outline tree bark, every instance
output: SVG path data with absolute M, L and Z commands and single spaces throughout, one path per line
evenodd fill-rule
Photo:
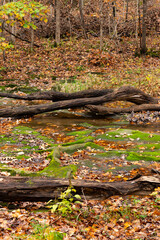
M 147 0 L 143 0 L 143 12 L 142 27 L 142 38 L 141 53 L 144 54 L 145 54 L 147 50 L 146 43 L 146 24 L 147 10 Z
M 10 202 L 13 201 L 48 201 L 55 198 L 59 197 L 61 192 L 63 192 L 70 184 L 68 179 L 41 178 L 16 177 L 0 177 L 0 201 Z M 76 190 L 81 197 L 83 201 L 84 198 L 89 199 L 98 199 L 102 200 L 106 199 L 111 196 L 118 195 L 147 195 L 151 193 L 155 188 L 160 187 L 160 175 L 157 174 L 153 176 L 142 176 L 123 182 L 101 182 L 81 180 L 71 180 L 72 185 Z
M 103 43 L 103 0 L 100 0 L 100 50 L 102 53 Z
M 134 106 L 136 105 L 126 108 L 110 108 L 102 106 L 88 105 L 84 107 L 92 113 L 92 114 L 100 116 L 105 116 L 119 114 L 129 113 L 133 112 L 150 111 L 160 111 L 160 104 L 142 104 L 138 106 Z
M 56 8 L 56 33 L 55 40 L 57 44 L 60 44 L 60 0 L 56 0 L 55 2 Z
M 5 97 L 24 100 L 30 100 L 28 101 L 35 100 L 50 100 L 55 102 L 56 101 L 67 100 L 80 98 L 84 98 L 97 97 L 105 95 L 109 93 L 111 93 L 114 91 L 111 89 L 105 89 L 101 90 L 87 90 L 71 93 L 58 92 L 54 91 L 39 92 L 27 95 L 18 95 L 10 93 L 0 92 L 0 97 Z
M 84 17 L 83 12 L 83 0 L 79 0 L 79 7 L 80 15 L 81 25 L 83 32 L 85 38 L 87 39 L 87 37 L 85 29 Z
M 121 101 L 127 101 L 138 104 L 151 103 L 158 103 L 158 100 L 144 93 L 138 89 L 134 88 L 130 86 L 125 86 L 108 93 L 108 94 L 99 97 L 81 98 L 74 99 L 61 101 L 51 104 L 43 104 L 39 105 L 23 106 L 13 108 L 1 109 L 0 110 L 0 117 L 15 117 L 19 118 L 24 117 L 29 117 L 37 114 L 63 109 L 79 107 L 83 107 L 91 104 L 96 105 L 101 104 L 106 102 Z
M 128 8 L 129 0 L 126 0 L 126 13 L 125 20 L 127 23 L 128 19 Z

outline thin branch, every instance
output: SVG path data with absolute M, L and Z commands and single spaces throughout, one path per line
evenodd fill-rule
M 30 43 L 32 42 L 26 39 L 21 38 L 21 37 L 16 35 L 8 30 L 9 29 L 4 28 L 5 31 L 12 35 L 16 38 L 21 39 L 19 40 L 24 41 L 28 43 Z M 39 47 L 41 46 L 39 45 L 34 43 L 34 46 Z

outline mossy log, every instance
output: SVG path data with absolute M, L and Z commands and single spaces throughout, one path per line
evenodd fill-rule
M 119 114 L 129 113 L 133 112 L 150 111 L 160 111 L 160 104 L 142 104 L 140 105 L 134 105 L 130 107 L 124 108 L 110 108 L 99 105 L 98 106 L 94 105 L 88 105 L 84 107 L 91 113 L 94 115 L 101 116 L 105 116 Z
M 68 179 L 39 178 L 17 177 L 0 177 L 0 201 L 10 202 L 11 201 L 47 201 L 59 197 L 61 192 L 65 190 L 70 184 Z M 157 174 L 153 176 L 142 176 L 123 182 L 102 182 L 79 180 L 71 180 L 71 185 L 75 188 L 77 192 L 82 198 L 91 199 L 96 199 L 103 200 L 111 196 L 116 195 L 146 195 L 151 193 L 155 188 L 160 187 L 160 175 Z
M 147 103 L 148 104 L 158 104 L 158 99 L 154 98 L 149 95 L 144 93 L 140 90 L 132 87 L 130 86 L 125 86 L 110 92 L 110 91 L 106 94 L 98 97 L 94 97 L 90 95 L 92 97 L 75 98 L 74 100 L 73 98 L 69 100 L 63 100 L 56 102 L 52 104 L 45 104 L 37 105 L 23 106 L 12 108 L 14 107 L 4 109 L 0 109 L 0 117 L 18 117 L 16 118 L 25 117 L 29 117 L 37 114 L 54 111 L 54 110 L 65 109 L 70 108 L 83 107 L 87 105 L 96 105 L 101 104 L 106 102 L 121 101 L 128 101 L 134 103 L 138 105 Z M 74 93 L 75 95 L 77 94 L 78 96 L 78 93 Z M 2 93 L 1 96 L 3 95 Z

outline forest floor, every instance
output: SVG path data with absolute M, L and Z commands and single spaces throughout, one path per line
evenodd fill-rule
M 76 40 L 75 38 L 68 40 L 63 39 L 59 47 L 54 47 L 54 41 L 49 39 L 36 39 L 36 42 L 42 47 L 38 48 L 35 48 L 31 53 L 29 44 L 17 42 L 15 48 L 6 54 L 6 61 L 4 62 L 0 58 L 0 78 L 1 84 L 0 89 L 4 90 L 5 85 L 8 85 L 8 90 L 12 90 L 14 84 L 21 85 L 21 87 L 32 88 L 35 90 L 48 90 L 52 89 L 64 91 L 76 91 L 88 88 L 112 88 L 128 84 L 139 88 L 155 96 L 159 94 L 160 84 L 160 69 L 159 65 L 160 51 L 160 36 L 155 35 L 147 38 L 148 54 L 147 56 L 135 57 L 135 39 L 131 38 L 122 38 L 121 41 L 114 41 L 104 37 L 104 47 L 102 52 L 99 51 L 99 42 L 98 38 L 80 39 Z
M 99 52 L 99 40 L 96 38 L 91 38 L 87 40 L 79 39 L 62 40 L 61 45 L 55 48 L 53 40 L 45 39 L 36 39 L 36 42 L 42 47 L 36 48 L 31 52 L 28 44 L 17 42 L 15 48 L 6 54 L 6 61 L 4 62 L 0 58 L 0 91 L 17 92 L 21 94 L 42 90 L 43 91 L 54 89 L 58 91 L 72 92 L 91 88 L 99 89 L 104 88 L 115 88 L 126 84 L 139 88 L 145 92 L 155 96 L 160 96 L 160 48 L 160 37 L 154 36 L 147 38 L 147 43 L 149 51 L 148 56 L 135 57 L 135 39 L 129 38 L 125 38 L 120 42 L 116 42 L 112 41 L 108 38 L 104 39 L 104 51 Z M 160 189 L 156 189 L 152 195 L 142 197 L 136 196 L 114 196 L 103 201 L 93 200 L 87 200 L 79 204 L 73 204 L 70 213 L 62 212 L 51 213 L 46 207 L 45 203 L 18 202 L 5 204 L 0 203 L 0 239 L 6 240 L 19 239 L 66 239 L 82 239 L 103 240 L 107 239 L 132 240 L 138 240 L 151 239 L 158 240 L 160 236 Z M 107 172 L 102 176 L 91 173 L 88 173 L 87 169 L 82 169 L 74 177 L 79 177 L 83 173 L 83 179 L 88 179 L 96 181 L 106 180 L 113 181 L 126 180 L 139 174 L 146 175 L 150 175 L 152 168 L 160 172 L 160 162 L 151 162 L 150 168 L 145 168 L 139 163 L 140 168 L 132 170 L 129 176 L 121 174 L 115 176 Z M 65 135 L 63 132 L 59 133 L 59 129 L 55 126 L 47 125 L 43 130 L 39 128 L 37 131 L 44 136 L 52 138 L 51 133 L 54 133 L 54 141 L 61 144 L 67 142 L 74 141 L 73 136 Z M 12 137 L 12 131 L 15 126 L 29 123 L 31 119 L 22 120 L 0 119 L 0 134 L 10 138 Z M 70 157 L 65 153 L 61 155 L 62 163 L 70 162 L 86 155 L 86 151 L 81 151 Z M 37 138 L 30 139 L 30 134 L 26 135 L 21 134 L 19 140 L 20 143 L 25 140 L 31 143 L 32 148 L 40 144 Z M 77 131 L 86 129 L 74 125 L 66 131 L 78 130 Z M 110 144 L 110 150 L 121 148 L 121 145 Z M 1 149 L 3 152 L 11 146 L 7 141 Z M 42 157 L 42 169 L 46 163 L 46 157 L 46 151 Z M 37 164 L 31 163 L 32 167 L 39 170 L 39 161 Z M 38 159 L 40 156 L 33 151 L 34 159 Z M 118 160 L 114 162 L 119 166 L 124 159 Z M 21 161 L 21 168 L 24 168 L 26 161 Z M 102 146 L 109 143 L 102 141 L 98 143 Z M 1 103 L 8 104 L 6 100 L 1 99 Z M 143 146 L 138 149 L 142 152 L 145 150 Z M 150 129 L 150 138 L 152 139 L 153 133 Z M 12 146 L 12 150 L 16 150 L 16 146 Z M 153 145 L 151 151 L 154 151 L 155 147 Z M 15 101 L 18 105 L 21 101 Z M 48 146 L 43 144 L 42 148 Z M 6 171 L 2 174 L 9 174 Z M 22 153 L 21 149 L 17 150 Z

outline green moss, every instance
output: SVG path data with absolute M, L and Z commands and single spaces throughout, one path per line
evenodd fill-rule
M 14 128 L 12 132 L 14 134 L 27 134 L 40 135 L 39 132 L 36 131 L 29 127 L 23 126 L 18 126 Z
M 114 151 L 109 151 L 101 153 L 96 153 L 95 157 L 98 158 L 110 158 L 119 157 L 126 152 L 122 151 L 119 151 L 113 150 Z
M 77 144 L 85 143 L 86 142 L 90 142 L 94 140 L 94 137 L 90 136 L 89 137 L 85 137 L 73 142 L 63 143 L 62 146 L 71 146 Z
M 85 144 L 85 147 L 90 147 L 91 149 L 102 150 L 104 151 L 105 150 L 104 147 L 101 146 L 92 142 L 89 142 Z
M 90 134 L 91 132 L 92 134 L 92 130 L 84 130 L 80 131 L 76 131 L 67 133 L 67 135 L 71 136 L 69 135 L 74 136 L 78 138 L 81 138 L 85 136 Z
M 11 137 L 7 137 L 3 135 L 0 135 L 0 142 L 1 146 L 7 144 L 5 143 L 9 144 L 13 144 L 17 142 L 16 140 Z
M 60 149 L 57 148 L 56 147 L 50 155 L 51 159 L 50 163 L 46 168 L 36 174 L 40 175 L 51 176 L 53 177 L 66 178 L 68 172 L 71 171 L 74 175 L 77 170 L 77 166 L 72 164 L 67 166 L 61 167 L 60 165 L 61 163 L 59 159 L 60 155 Z
M 86 149 L 87 147 L 91 147 L 89 148 L 103 151 L 105 150 L 103 147 L 96 144 L 92 142 L 88 142 L 84 143 L 83 141 L 83 143 L 71 145 L 72 146 L 65 146 L 61 147 L 61 151 L 65 152 L 69 154 L 75 153 L 74 152 L 82 149 Z
M 51 160 L 48 166 L 42 170 L 37 172 L 32 172 L 19 169 L 15 169 L 9 168 L 2 164 L 0 170 L 1 171 L 6 171 L 10 173 L 12 175 L 10 176 L 15 176 L 17 174 L 21 176 L 31 176 L 29 177 L 44 176 L 51 177 L 66 178 L 68 172 L 71 171 L 74 175 L 77 170 L 77 166 L 72 164 L 67 166 L 61 167 L 61 163 L 59 159 L 60 153 L 60 152 L 59 148 L 55 148 L 49 156 L 51 159 Z
M 11 176 L 16 176 L 17 174 L 21 176 L 30 176 L 31 173 L 32 175 L 32 173 L 28 171 L 24 171 L 20 169 L 16 169 L 15 167 L 15 169 L 7 167 L 6 168 L 6 164 L 5 166 L 4 164 L 0 166 L 0 172 L 4 172 L 2 171 L 7 172 L 9 172 Z
M 143 151 L 149 151 L 154 152 L 152 151 L 159 150 L 160 148 L 160 143 L 152 143 L 150 144 L 143 144 L 135 146 L 136 147 L 131 150 L 135 151 L 134 150 L 136 151 L 141 149 L 142 147 Z
M 138 140 L 136 139 L 140 138 L 140 140 L 151 142 L 155 142 L 160 141 L 160 135 L 156 134 L 151 134 L 143 132 L 136 130 L 137 131 L 133 131 L 132 134 L 131 138 Z
M 160 161 L 160 151 L 158 152 L 145 152 L 141 153 L 131 152 L 127 154 L 129 155 L 125 158 L 128 160 L 131 161 L 137 161 L 141 160 L 148 161 Z
M 85 123 L 78 124 L 80 125 L 80 126 L 88 128 L 97 128 L 95 126 L 85 122 Z
M 38 132 L 34 130 L 31 128 L 24 126 L 17 126 L 19 127 L 15 127 L 12 132 L 12 134 L 18 135 L 20 134 L 27 135 L 25 134 L 29 135 L 28 134 L 36 136 L 37 138 L 42 140 L 47 143 L 51 146 L 55 145 L 54 144 L 54 140 L 49 138 L 45 136 L 43 136 Z M 28 141 L 23 141 L 21 142 L 26 144 L 27 142 Z
M 128 140 L 132 139 L 137 141 L 154 142 L 160 141 L 160 135 L 156 134 L 151 134 L 143 132 L 137 130 L 123 129 L 119 129 L 115 131 L 110 131 L 104 134 L 100 135 L 99 135 L 95 138 L 98 138 L 110 140 Z

